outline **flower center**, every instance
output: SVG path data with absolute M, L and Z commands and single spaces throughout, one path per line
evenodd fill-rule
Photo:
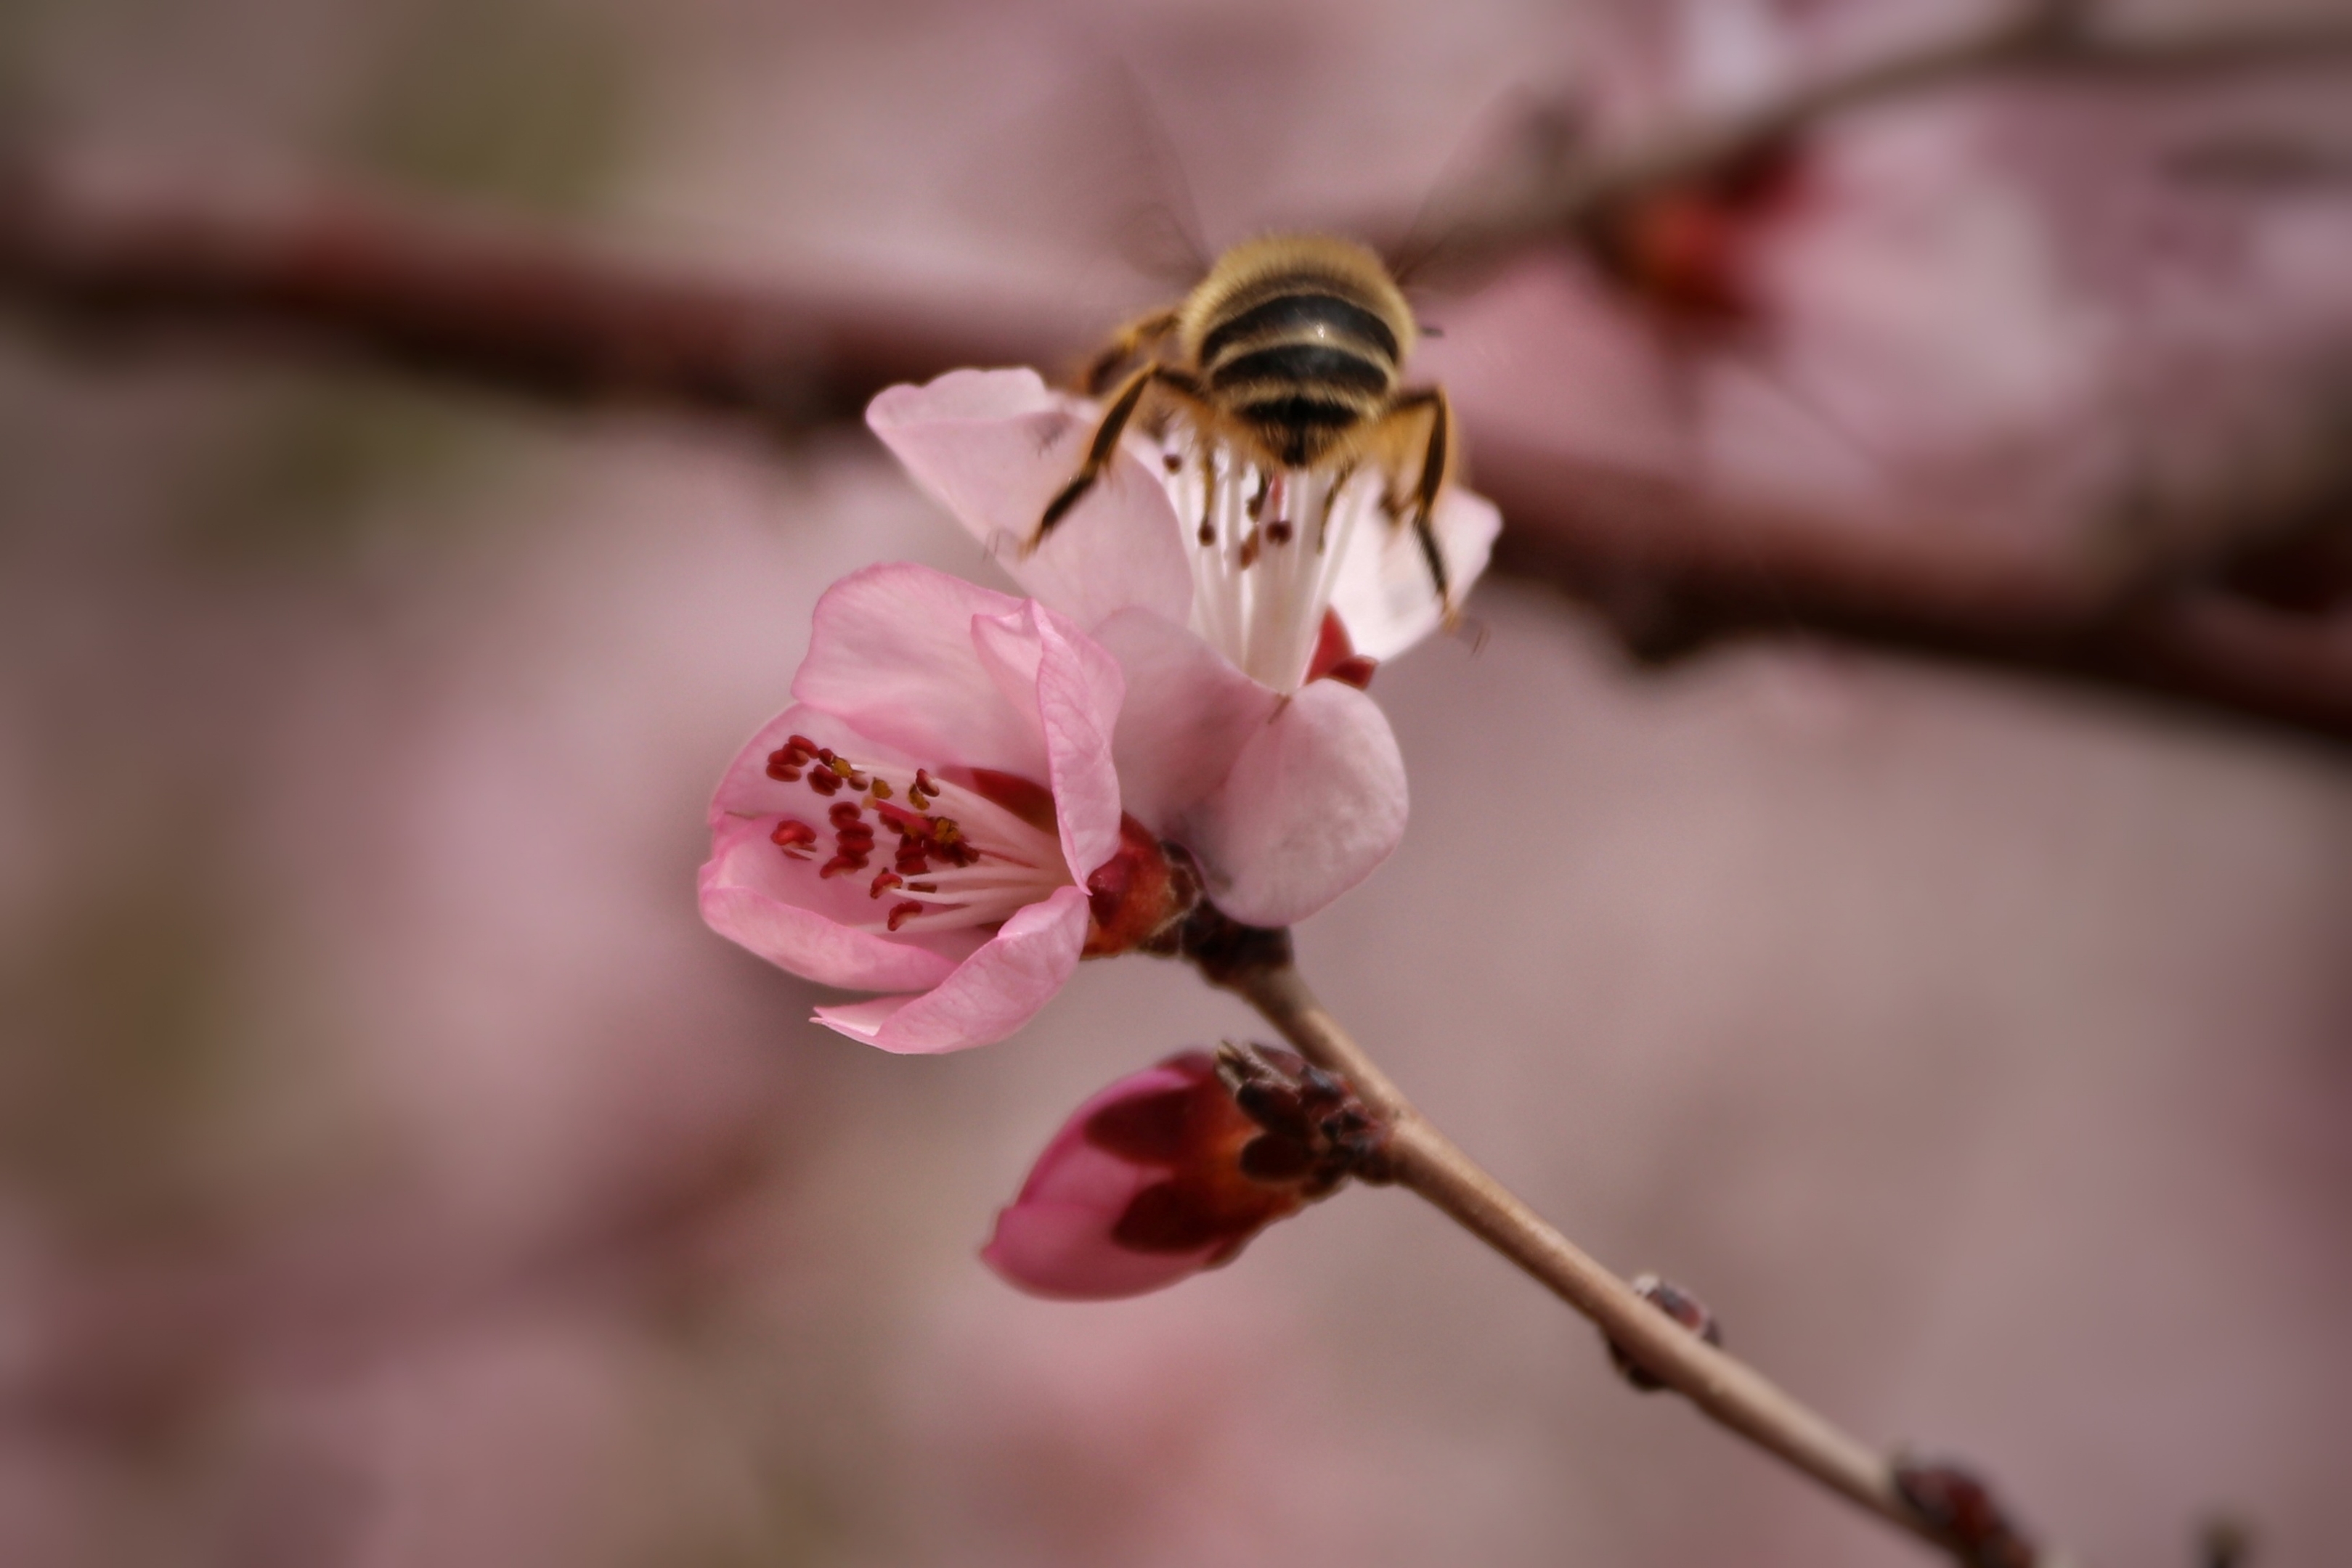
M 871 920 L 846 923 L 861 929 L 898 932 L 994 925 L 1073 881 L 1057 836 L 1052 795 L 1043 788 L 1017 776 L 979 768 L 905 769 L 856 763 L 796 734 L 767 758 L 768 778 L 803 785 L 824 805 L 821 824 L 786 815 L 772 832 L 772 841 L 793 860 L 814 861 L 831 851 L 819 867 L 820 879 L 851 875 L 865 879 L 877 911 Z M 896 841 L 886 852 L 878 845 L 883 831 Z M 877 857 L 889 861 L 882 870 L 872 870 Z
M 1246 674 L 1277 692 L 1293 693 L 1308 678 L 1339 567 L 1358 527 L 1386 498 L 1379 474 L 1352 465 L 1334 471 L 1263 468 L 1220 443 L 1203 440 L 1189 425 L 1171 424 L 1162 447 L 1161 480 L 1191 535 L 1193 580 L 1192 628 Z

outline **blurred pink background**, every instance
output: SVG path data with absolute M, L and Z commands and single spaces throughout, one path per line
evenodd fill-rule
M 778 450 L 672 418 L 568 415 L 416 383 L 199 356 L 110 363 L 9 326 L 0 332 L 0 1560 L 12 1565 L 1898 1563 L 1918 1550 L 1609 1370 L 1591 1330 L 1410 1197 L 1356 1190 L 1271 1231 L 1224 1272 L 1137 1302 L 1073 1307 L 1013 1294 L 973 1255 L 1035 1150 L 1078 1099 L 1157 1055 L 1264 1028 L 1173 964 L 1093 964 L 1022 1038 L 953 1060 L 893 1060 L 806 1023 L 816 993 L 705 932 L 691 898 L 707 790 L 737 744 L 782 703 L 817 592 L 865 562 L 906 558 L 1000 580 L 854 427 Z M 2182 1564 L 2212 1512 L 2249 1521 L 2267 1566 L 2341 1561 L 2352 1364 L 2352 771 L 2341 751 L 2116 698 L 1786 641 L 1645 674 L 1555 595 L 1493 580 L 1471 605 L 1486 637 L 1429 645 L 1380 674 L 1415 792 L 1403 850 L 1299 936 L 1315 983 L 1447 1131 L 1612 1267 L 1659 1270 L 1707 1299 L 1738 1352 L 1863 1436 L 1974 1459 L 2084 1564 Z M 1136 166 L 1097 126 L 1119 61 L 1147 88 L 1217 243 L 1268 225 L 1414 209 L 1518 96 L 1598 83 L 1608 116 L 1716 104 L 1973 13 L 1960 5 L 874 5 L 593 0 L 17 0 L 0 19 L 0 89 L 20 130 L 230 183 L 341 172 L 552 215 L 744 276 L 863 277 L 1074 316 L 1089 331 L 1167 288 L 1126 271 L 1103 225 Z M 1428 356 L 1481 434 L 1647 464 L 1875 526 L 2096 533 L 2120 487 L 2196 495 L 2341 410 L 2352 376 L 2352 202 L 2341 189 L 2249 200 L 2170 189 L 2148 172 L 2168 145 L 2256 122 L 2352 142 L 2340 78 L 2168 95 L 2011 88 L 1943 93 L 1842 126 L 1812 205 L 1766 256 L 1783 352 L 1703 376 L 1697 423 L 1677 419 L 1654 346 L 1567 262 L 1538 261 L 1431 313 L 1449 332 Z

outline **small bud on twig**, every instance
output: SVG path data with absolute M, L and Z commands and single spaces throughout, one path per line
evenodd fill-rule
M 2018 1527 L 1982 1479 L 1963 1466 L 1898 1456 L 1893 1466 L 1895 1489 L 1917 1516 L 1969 1568 L 2034 1568 L 2042 1557 L 2034 1542 Z
M 2198 1568 L 2248 1568 L 2253 1559 L 2252 1531 L 2242 1521 L 2227 1514 L 2208 1519 L 2200 1529 L 2197 1559 Z
M 1653 1273 L 1643 1273 L 1630 1281 L 1633 1290 L 1659 1310 L 1711 1345 L 1720 1347 L 1724 1340 L 1719 1324 L 1708 1308 L 1695 1296 Z M 1669 1385 L 1642 1365 L 1627 1349 L 1612 1338 L 1603 1337 L 1612 1365 L 1636 1388 L 1646 1393 L 1662 1390 Z

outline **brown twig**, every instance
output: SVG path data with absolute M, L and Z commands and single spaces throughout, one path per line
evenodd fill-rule
M 1480 445 L 1478 482 L 1513 522 L 1499 542 L 1497 568 L 1554 585 L 1598 611 L 1633 653 L 1665 660 L 1727 638 L 1798 632 L 2124 690 L 2342 741 L 2352 740 L 2352 637 L 2315 606 L 2286 608 L 2208 580 L 2147 580 L 2110 565 L 1987 540 L 1957 528 L 1864 528 L 1690 493 L 1666 479 L 1500 441 Z
M 444 207 L 334 192 L 283 193 L 238 200 L 217 191 L 157 183 L 113 184 L 57 168 L 25 165 L 0 171 L 0 299 L 12 296 L 61 321 L 115 339 L 166 331 L 251 344 L 278 342 L 562 402 L 650 404 L 751 417 L 773 430 L 855 415 L 882 387 L 957 364 L 1024 362 L 1056 341 L 1050 321 L 1008 308 L 940 308 L 908 295 L 732 283 Z
M 769 431 L 854 415 L 880 387 L 964 364 L 1063 362 L 1083 323 L 966 304 L 953 310 L 877 292 L 734 284 L 428 205 L 330 195 L 236 201 L 203 189 L 116 185 L 22 168 L 0 180 L 0 295 L 54 319 L 131 341 L 189 334 L 241 347 L 287 345 L 565 402 L 638 403 L 751 420 Z M 1663 654 L 1723 636 L 1795 630 L 2126 688 L 2341 740 L 2352 738 L 2352 649 L 2322 621 L 2209 587 L 2155 591 L 2026 555 L 1993 556 L 1955 530 L 1859 530 L 1698 499 L 1665 481 L 1472 433 L 1479 479 L 1509 516 L 1501 568 L 1556 583 L 1600 609 L 1638 653 Z
M 1871 1512 L 1969 1563 L 1979 1561 L 1974 1545 L 1920 1512 L 1901 1490 L 1899 1465 L 1837 1427 L 1745 1364 L 1683 1326 L 1560 1234 L 1431 1124 L 1317 999 L 1281 945 L 1262 949 L 1237 961 L 1203 960 L 1204 975 L 1244 997 L 1307 1061 L 1349 1081 L 1364 1103 L 1387 1120 L 1389 1173 L 1527 1272 L 1600 1328 L 1609 1342 L 1659 1381 L 1683 1394 L 1710 1418 Z M 2032 1560 L 2055 1564 L 2054 1554 Z

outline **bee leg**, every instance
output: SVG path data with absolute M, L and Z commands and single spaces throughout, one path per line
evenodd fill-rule
M 1199 384 L 1189 375 L 1163 365 L 1146 365 L 1130 375 L 1111 402 L 1075 476 L 1045 507 L 1037 530 L 1023 551 L 1032 553 L 1097 482 L 1117 451 L 1119 441 L 1146 392 L 1155 385 L 1164 387 L 1190 404 L 1200 405 Z
M 1180 316 L 1177 310 L 1171 308 L 1142 317 L 1122 328 L 1089 364 L 1079 384 L 1088 396 L 1101 396 L 1116 376 L 1147 349 L 1155 346 L 1175 329 Z
M 1147 366 L 1131 374 L 1117 393 L 1097 426 L 1087 454 L 1075 475 L 1049 502 L 1044 511 L 1037 530 L 1024 548 L 1024 555 L 1039 548 L 1050 532 L 1099 479 L 1144 394 L 1153 382 L 1155 367 Z
M 1393 421 L 1428 410 L 1430 427 L 1412 497 L 1412 527 L 1433 582 L 1446 623 L 1451 626 L 1457 618 L 1448 571 L 1433 524 L 1433 510 L 1452 463 L 1453 423 L 1449 404 L 1442 389 L 1430 388 L 1402 392 L 1391 404 L 1388 417 Z

